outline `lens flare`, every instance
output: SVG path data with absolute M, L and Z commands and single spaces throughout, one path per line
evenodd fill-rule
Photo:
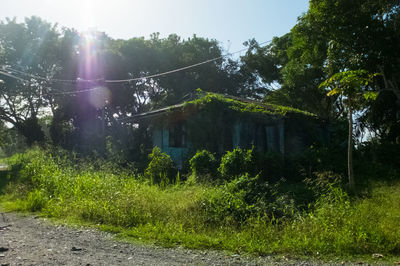
M 106 105 L 110 103 L 111 99 L 111 93 L 109 89 L 105 87 L 101 86 L 102 87 L 96 87 L 92 90 L 90 91 L 89 96 L 89 103 L 94 107 L 98 109 L 105 107 Z

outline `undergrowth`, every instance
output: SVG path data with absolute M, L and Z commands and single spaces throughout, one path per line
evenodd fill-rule
M 53 156 L 39 149 L 33 149 L 23 154 L 18 154 L 8 159 L 10 170 L 7 176 L 2 175 L 3 182 L 6 177 L 8 184 L 2 187 L 2 207 L 12 210 L 40 212 L 49 217 L 78 220 L 87 223 L 97 224 L 105 230 L 116 232 L 125 237 L 139 238 L 167 246 L 179 245 L 192 248 L 210 248 L 258 254 L 285 254 L 315 256 L 341 256 L 368 255 L 379 253 L 390 256 L 400 255 L 400 182 L 396 181 L 373 183 L 368 194 L 361 197 L 349 197 L 341 187 L 335 183 L 325 184 L 324 189 L 318 191 L 316 203 L 300 209 L 295 201 L 289 194 L 282 192 L 286 182 L 276 184 L 262 183 L 256 176 L 242 175 L 218 185 L 176 182 L 167 186 L 154 185 L 146 178 L 128 171 L 116 170 L 111 167 L 97 170 L 87 162 L 78 167 L 61 156 Z

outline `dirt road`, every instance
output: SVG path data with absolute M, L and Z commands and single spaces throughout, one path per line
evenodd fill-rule
M 164 248 L 144 245 L 135 245 L 114 240 L 111 234 L 85 228 L 78 229 L 55 225 L 43 219 L 30 216 L 23 216 L 12 213 L 0 213 L 0 265 L 249 265 L 284 264 L 308 264 L 297 261 L 289 261 L 284 259 L 278 262 L 273 257 L 253 258 L 247 258 L 236 255 L 228 255 L 224 253 L 215 251 L 196 251 L 179 248 L 168 249 Z

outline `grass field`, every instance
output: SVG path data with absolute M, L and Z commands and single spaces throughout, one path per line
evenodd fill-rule
M 260 205 L 260 201 L 249 204 L 248 191 L 237 189 L 241 179 L 217 185 L 196 184 L 195 182 L 178 183 L 163 187 L 152 185 L 141 176 L 107 166 L 99 169 L 95 164 L 86 163 L 72 164 L 66 158 L 53 157 L 39 149 L 33 149 L 24 154 L 18 154 L 7 160 L 11 170 L 1 173 L 2 205 L 6 210 L 39 212 L 45 216 L 88 225 L 96 226 L 124 237 L 167 246 L 179 245 L 184 247 L 220 249 L 241 253 L 249 253 L 258 255 L 273 254 L 289 254 L 300 257 L 304 256 L 325 259 L 359 258 L 375 260 L 371 255 L 376 253 L 383 254 L 385 261 L 394 262 L 400 254 L 400 181 L 370 183 L 368 191 L 356 197 L 349 197 L 341 187 L 333 185 L 320 194 L 315 202 L 308 207 L 298 208 L 293 200 L 286 198 L 287 194 L 275 194 L 269 198 L 268 205 Z

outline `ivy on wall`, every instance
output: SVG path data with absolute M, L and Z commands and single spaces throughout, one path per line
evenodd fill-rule
M 249 100 L 244 100 L 237 98 L 213 93 L 209 93 L 198 91 L 198 97 L 194 100 L 188 101 L 180 106 L 173 106 L 162 115 L 153 118 L 153 124 L 167 127 L 185 121 L 188 143 L 189 152 L 188 156 L 192 155 L 198 150 L 205 149 L 216 153 L 221 156 L 225 151 L 234 149 L 232 141 L 236 122 L 267 124 L 276 124 L 281 119 L 289 116 L 293 116 L 306 119 L 315 117 L 315 115 L 298 109 L 283 106 L 261 103 Z

